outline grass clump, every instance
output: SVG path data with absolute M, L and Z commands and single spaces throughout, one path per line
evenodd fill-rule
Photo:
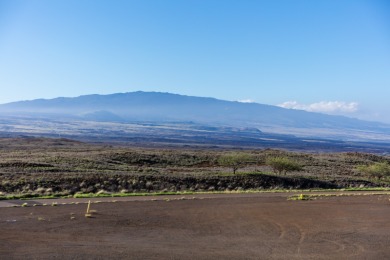
M 312 196 L 310 195 L 302 194 L 298 194 L 300 195 L 295 195 L 288 198 L 288 200 L 311 200 L 312 198 Z

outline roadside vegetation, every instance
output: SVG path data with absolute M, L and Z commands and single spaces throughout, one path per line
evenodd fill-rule
M 178 147 L 173 149 L 125 147 L 104 145 L 94 145 L 63 139 L 26 138 L 12 139 L 2 138 L 0 142 L 0 199 L 21 198 L 80 196 L 94 194 L 101 196 L 112 196 L 112 194 L 144 194 L 194 192 L 240 192 L 250 190 L 271 190 L 359 188 L 366 189 L 390 187 L 390 157 L 361 153 L 323 153 L 313 154 L 270 149 L 258 150 L 234 150 L 210 148 L 187 149 Z
M 358 171 L 364 174 L 369 178 L 379 179 L 386 178 L 390 177 L 390 166 L 389 162 L 375 162 L 369 165 L 359 165 L 357 168 Z

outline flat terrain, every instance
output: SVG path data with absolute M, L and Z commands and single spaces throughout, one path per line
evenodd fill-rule
M 170 192 L 237 191 L 254 189 L 258 190 L 277 189 L 359 188 L 390 187 L 390 156 L 362 153 L 305 153 L 271 149 L 259 150 L 191 149 L 146 148 L 84 143 L 72 140 L 41 138 L 0 138 L 0 199 L 15 195 L 35 197 L 44 196 L 73 196 L 77 194 L 104 193 L 139 193 Z M 289 159 L 302 167 L 296 171 L 292 170 L 285 174 L 279 174 L 266 161 L 280 157 Z M 233 175 L 232 166 L 221 163 L 220 158 L 239 154 L 248 158 Z M 367 167 L 378 163 L 387 163 L 387 173 L 383 173 L 381 177 L 359 170 L 359 166 Z
M 289 201 L 286 194 L 255 194 L 242 196 L 216 196 L 212 198 L 192 197 L 157 200 L 105 202 L 92 204 L 91 209 L 98 211 L 92 214 L 92 218 L 85 218 L 86 203 L 66 205 L 7 208 L 0 208 L 0 259 L 7 259 L 390 259 L 390 195 L 375 195 L 340 197 L 323 197 L 308 201 Z

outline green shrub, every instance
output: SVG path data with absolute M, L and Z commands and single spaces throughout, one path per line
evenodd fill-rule
M 245 166 L 246 165 L 251 162 L 252 158 L 249 154 L 245 153 L 227 153 L 229 154 L 224 154 L 219 157 L 218 159 L 218 163 L 223 166 L 232 168 L 233 172 L 234 175 L 238 169 Z
M 271 157 L 273 158 L 268 158 L 266 161 L 266 165 L 268 165 L 272 167 L 273 171 L 278 173 L 279 174 L 283 173 L 285 174 L 290 171 L 298 171 L 302 170 L 302 166 L 300 164 L 293 160 L 286 157 Z
M 362 173 L 368 175 L 368 177 L 376 178 L 380 179 L 383 177 L 385 177 L 390 176 L 390 164 L 387 162 L 376 162 L 370 165 L 363 165 L 357 166 L 357 170 Z

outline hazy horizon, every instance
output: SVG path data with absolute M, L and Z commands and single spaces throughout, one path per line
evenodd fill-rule
M 390 3 L 381 0 L 301 1 L 175 1 L 50 1 L 2 0 L 0 4 L 0 52 L 1 104 L 17 101 L 42 98 L 71 97 L 92 94 L 105 94 L 144 91 L 164 92 L 242 102 L 252 102 L 381 122 L 390 123 L 390 108 L 387 100 L 390 95 Z

